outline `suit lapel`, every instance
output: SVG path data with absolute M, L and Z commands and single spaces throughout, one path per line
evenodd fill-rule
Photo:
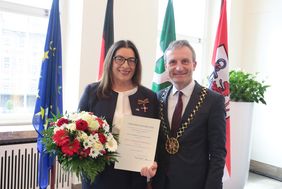
M 195 81 L 195 86 L 192 93 L 189 101 L 185 109 L 184 113 L 182 117 L 181 122 L 182 123 L 186 121 L 187 121 L 188 117 L 191 113 L 195 107 L 199 100 L 199 95 L 200 97 L 202 87 Z
M 111 99 L 110 100 L 108 99 L 103 100 L 106 101 L 102 104 L 103 108 L 102 109 L 104 110 L 103 114 L 106 115 L 108 115 L 109 119 L 109 123 L 112 125 L 114 115 L 116 107 L 118 95 L 118 93 L 117 93 L 113 91 L 112 92 L 110 96 Z M 100 106 L 100 110 L 101 112 L 101 108 Z
M 170 133 L 170 124 L 168 118 L 168 99 L 170 92 L 172 89 L 172 85 L 170 86 L 164 90 L 161 96 L 163 96 L 160 98 L 163 98 L 163 103 L 164 107 L 163 110 L 165 124 L 166 123 L 168 124 L 166 125 L 169 133 Z

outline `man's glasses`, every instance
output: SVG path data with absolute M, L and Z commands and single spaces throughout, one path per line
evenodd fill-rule
M 122 56 L 116 56 L 114 57 L 113 58 L 113 59 L 115 62 L 116 63 L 119 65 L 121 65 L 125 63 L 126 60 L 127 62 L 130 66 L 132 66 L 136 65 L 137 61 L 137 58 L 133 57 L 126 58 Z

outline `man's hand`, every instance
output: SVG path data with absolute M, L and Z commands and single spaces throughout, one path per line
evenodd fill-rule
M 140 172 L 141 175 L 147 177 L 149 179 L 155 176 L 157 169 L 158 166 L 156 162 L 154 162 L 152 166 L 148 167 L 143 167 Z

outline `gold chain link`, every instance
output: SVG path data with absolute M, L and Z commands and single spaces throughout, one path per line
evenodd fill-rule
M 196 113 L 198 112 L 204 101 L 207 95 L 207 88 L 203 87 L 202 88 L 201 93 L 198 101 L 195 107 L 192 111 L 187 120 L 188 121 L 185 121 L 179 129 L 178 129 L 176 138 L 180 138 L 183 134 L 186 128 L 190 125 L 192 121 L 195 117 Z M 164 116 L 164 98 L 168 92 L 168 89 L 166 89 L 162 94 L 160 102 L 160 111 L 159 113 L 162 124 L 163 130 L 164 130 L 164 134 L 169 138 L 168 133 L 168 129 L 166 123 L 165 125 Z

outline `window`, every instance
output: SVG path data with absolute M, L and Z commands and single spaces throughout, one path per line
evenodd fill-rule
M 32 119 L 35 103 L 41 66 L 41 63 L 44 50 L 44 45 L 46 36 L 48 20 L 48 10 L 51 6 L 51 0 L 8 0 L 2 1 L 0 0 L 0 81 L 0 125 L 30 124 Z

